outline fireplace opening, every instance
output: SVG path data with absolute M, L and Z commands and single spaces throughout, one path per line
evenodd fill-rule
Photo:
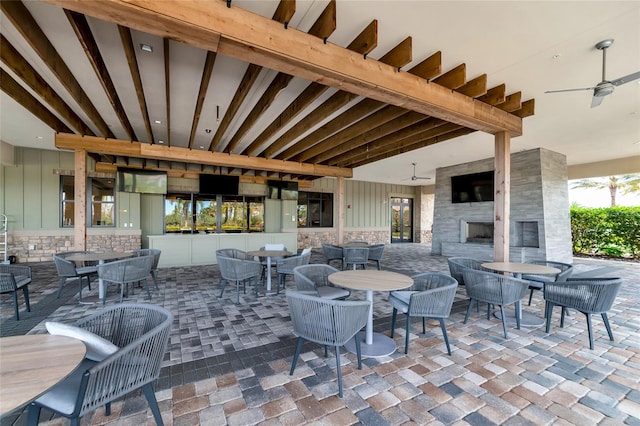
M 466 222 L 466 233 L 465 231 L 466 238 L 465 242 L 470 243 L 482 243 L 489 244 L 493 243 L 493 233 L 494 231 L 493 222 Z

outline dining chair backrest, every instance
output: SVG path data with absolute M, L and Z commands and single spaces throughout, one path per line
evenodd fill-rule
M 236 248 L 225 248 L 216 250 L 216 257 L 222 256 L 241 259 L 248 260 L 253 260 L 254 257 L 249 255 L 244 251 Z
M 161 254 L 161 250 L 159 249 L 154 249 L 151 248 L 147 249 L 141 249 L 133 250 L 132 253 L 139 257 L 142 256 L 149 256 L 149 255 L 153 256 L 154 261 L 151 270 L 153 271 L 157 270 L 159 261 Z
M 529 285 L 528 281 L 516 278 L 506 275 L 466 268 L 463 272 L 465 284 L 465 288 L 469 297 L 476 300 L 497 305 L 506 305 L 514 303 L 520 300 L 526 294 Z
M 311 248 L 304 248 L 301 253 L 302 255 L 309 254 L 313 251 L 312 250 Z
M 328 276 L 339 271 L 337 268 L 324 264 L 309 264 L 307 265 L 298 266 L 294 268 L 294 278 L 296 285 L 297 291 L 306 291 L 317 292 L 317 288 L 323 286 L 330 286 Z
M 381 270 L 381 266 L 380 262 L 382 258 L 385 246 L 384 244 L 378 244 L 369 247 L 368 258 L 369 261 L 375 262 L 378 270 Z
M 344 261 L 344 266 L 347 270 L 351 264 L 354 270 L 357 268 L 357 265 L 361 265 L 365 269 L 368 262 L 369 256 L 369 247 L 343 247 Z
M 277 243 L 271 243 L 269 244 L 265 244 L 264 249 L 265 250 L 285 250 L 285 244 Z
M 22 289 L 25 300 L 26 309 L 30 313 L 30 304 L 28 286 L 32 280 L 32 271 L 30 266 L 24 265 L 4 264 L 0 262 L 0 293 L 11 293 L 13 299 L 15 316 L 16 320 L 19 320 L 19 308 L 17 294 L 18 290 Z
M 341 264 L 342 269 L 343 255 L 343 248 L 338 246 L 326 243 L 323 243 L 322 246 L 323 253 L 326 259 L 328 266 L 332 260 L 339 260 Z
M 545 283 L 548 282 L 560 282 L 565 281 L 572 275 L 573 269 L 573 265 L 567 263 L 555 261 L 533 261 L 529 263 L 540 265 L 552 267 L 560 270 L 560 272 L 555 274 L 523 274 L 522 278 L 527 280 L 531 280 Z
M 122 302 L 125 287 L 130 284 L 134 284 L 140 282 L 144 282 L 149 299 L 151 297 L 145 280 L 151 275 L 151 271 L 154 261 L 154 256 L 150 255 L 148 256 L 132 257 L 98 265 L 97 269 L 99 278 L 103 280 L 107 285 L 111 283 L 120 286 L 120 302 Z
M 489 261 L 472 258 L 462 257 L 449 257 L 448 260 L 448 264 L 451 276 L 457 280 L 460 285 L 465 285 L 465 282 L 463 273 L 464 269 L 468 268 L 481 271 L 486 271 L 481 265 Z
M 238 258 L 223 256 L 225 255 L 218 255 L 218 264 L 220 269 L 220 273 L 223 279 L 231 281 L 241 281 L 246 279 L 255 278 L 259 276 L 261 272 L 261 265 L 259 261 Z

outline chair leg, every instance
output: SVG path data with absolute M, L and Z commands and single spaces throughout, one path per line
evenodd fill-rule
M 356 348 L 356 352 L 358 364 L 358 369 L 361 370 L 362 368 L 361 346 L 361 341 L 360 332 L 359 330 L 354 337 L 355 338 Z
M 553 304 L 549 302 L 546 302 L 545 307 L 545 314 L 546 322 L 545 333 L 549 333 L 551 320 L 553 308 Z
M 411 318 L 407 312 L 406 317 L 406 326 L 405 345 L 405 354 L 409 353 L 408 352 L 409 341 L 410 327 L 410 318 Z
M 156 273 L 158 271 L 152 270 L 151 273 L 152 278 L 153 278 L 155 289 L 159 291 L 159 288 Z
M 293 375 L 297 362 L 299 355 L 300 355 L 304 340 L 302 337 L 299 337 L 298 340 L 295 353 L 292 361 L 292 365 L 290 371 L 290 375 Z
M 239 304 L 239 282 L 240 281 L 236 280 L 236 293 L 237 297 L 236 304 Z
M 219 297 L 221 298 L 223 294 L 225 288 L 227 284 L 227 280 L 221 278 L 220 283 L 222 286 L 222 288 Z
M 566 309 L 563 305 L 561 308 L 561 320 L 560 327 L 563 328 L 564 326 L 564 321 L 565 317 Z
M 149 288 L 146 277 L 143 281 L 143 284 L 145 289 L 147 293 L 147 297 L 150 301 L 151 297 L 151 296 Z
M 28 410 L 27 425 L 30 426 L 36 426 L 38 425 L 41 408 L 42 407 L 34 403 L 30 403 Z
M 594 342 L 592 325 L 591 316 L 589 313 L 585 313 L 586 318 L 587 320 L 588 334 L 589 338 L 590 348 L 592 351 L 594 348 Z
M 144 393 L 153 414 L 157 426 L 163 426 L 163 422 L 157 402 L 153 388 L 150 382 L 142 387 Z
M 528 302 L 528 306 L 530 306 L 532 302 L 532 298 L 534 290 L 532 287 L 530 290 L 530 294 Z
M 30 305 L 29 293 L 27 284 L 22 288 L 23 290 L 23 295 L 24 295 L 27 312 L 31 312 Z
M 56 297 L 57 298 L 59 298 L 63 288 L 64 284 L 66 280 L 66 278 L 62 277 L 64 278 L 61 278 L 58 291 Z
M 12 296 L 14 304 L 14 309 L 16 321 L 19 321 L 19 308 L 18 304 L 17 291 L 13 291 L 12 294 Z
M 337 377 L 338 377 L 339 397 L 341 398 L 343 397 L 342 384 L 342 378 L 340 360 L 340 351 L 339 346 L 335 346 L 336 357 Z
M 606 313 L 602 313 L 601 315 L 606 328 L 610 339 L 612 341 L 614 341 L 614 339 L 610 325 L 607 314 Z
M 504 309 L 503 305 L 499 305 L 500 307 L 501 314 L 502 318 L 503 329 L 505 338 L 508 338 L 507 330 L 506 325 L 506 318 Z
M 451 352 L 447 334 L 445 324 L 443 319 L 441 318 L 439 318 L 439 320 L 441 328 L 443 335 L 444 340 L 447 348 L 448 355 L 451 355 Z
M 521 324 L 521 311 L 522 313 L 521 305 L 521 301 L 519 300 L 515 302 L 515 313 L 516 319 L 517 329 L 520 330 Z
M 392 313 L 391 332 L 391 333 L 390 337 L 393 338 L 394 336 L 395 325 L 396 321 L 397 313 L 397 308 L 394 307 Z
M 466 313 L 465 318 L 463 323 L 466 324 L 468 320 L 470 313 L 471 310 L 473 305 L 474 299 L 470 299 L 468 308 Z M 478 303 L 477 301 L 476 303 Z
M 328 356 L 328 345 L 324 345 L 324 357 L 327 358 Z
M 422 329 L 422 334 L 426 334 L 426 317 L 422 317 L 422 325 L 423 331 Z

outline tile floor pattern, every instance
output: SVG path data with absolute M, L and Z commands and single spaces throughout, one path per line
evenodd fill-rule
M 160 269 L 160 291 L 153 292 L 151 303 L 165 306 L 176 315 L 161 374 L 155 388 L 165 425 L 299 425 L 303 424 L 334 425 L 468 424 L 475 425 L 508 424 L 640 425 L 640 295 L 636 289 L 640 278 L 640 263 L 604 262 L 575 258 L 577 272 L 612 264 L 625 283 L 609 316 L 616 341 L 610 343 L 601 320 L 594 317 L 595 350 L 589 350 L 584 316 L 572 315 L 560 330 L 558 308 L 549 335 L 542 328 L 508 328 L 510 339 L 503 339 L 501 321 L 473 312 L 467 325 L 462 323 L 467 304 L 463 286 L 459 290 L 447 327 L 453 354 L 448 357 L 437 322 L 429 321 L 426 335 L 421 334 L 417 323 L 410 337 L 409 354 L 404 354 L 404 318 L 399 321 L 395 336 L 399 351 L 388 357 L 363 360 L 363 369 L 358 371 L 355 354 L 341 354 L 345 397 L 338 398 L 334 353 L 324 359 L 322 347 L 306 342 L 294 376 L 288 375 L 295 344 L 284 294 L 254 297 L 251 287 L 235 306 L 235 290 L 228 285 L 221 299 L 217 266 Z M 54 298 L 59 284 L 53 263 L 33 264 L 34 281 L 30 288 L 33 312 L 22 315 L 20 323 L 13 320 L 12 300 L 4 295 L 0 303 L 1 335 L 45 332 L 44 320 L 71 322 L 100 308 L 76 303 L 77 284 L 69 281 L 60 300 Z M 449 272 L 445 257 L 430 255 L 428 246 L 414 244 L 388 245 L 382 262 L 383 268 L 411 275 L 423 271 Z M 102 409 L 82 418 L 82 425 L 124 425 L 155 424 L 144 397 L 134 393 L 112 405 L 112 415 L 106 418 Z M 374 295 L 375 330 L 389 334 L 391 309 L 382 293 Z M 14 413 L 3 418 L 0 425 L 25 425 L 26 413 Z M 59 425 L 69 421 L 43 412 L 40 424 Z M 536 292 L 529 311 L 542 313 L 544 303 L 540 292 Z M 138 289 L 130 301 L 149 302 L 144 292 Z M 314 250 L 311 262 L 324 262 L 321 252 Z M 351 299 L 364 298 L 364 294 L 353 292 Z M 289 280 L 286 288 L 295 287 Z

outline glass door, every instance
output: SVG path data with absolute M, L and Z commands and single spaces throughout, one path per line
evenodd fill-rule
M 412 199 L 408 198 L 392 197 L 390 202 L 391 210 L 391 243 L 404 243 L 413 241 L 413 235 L 412 226 L 413 218 Z

